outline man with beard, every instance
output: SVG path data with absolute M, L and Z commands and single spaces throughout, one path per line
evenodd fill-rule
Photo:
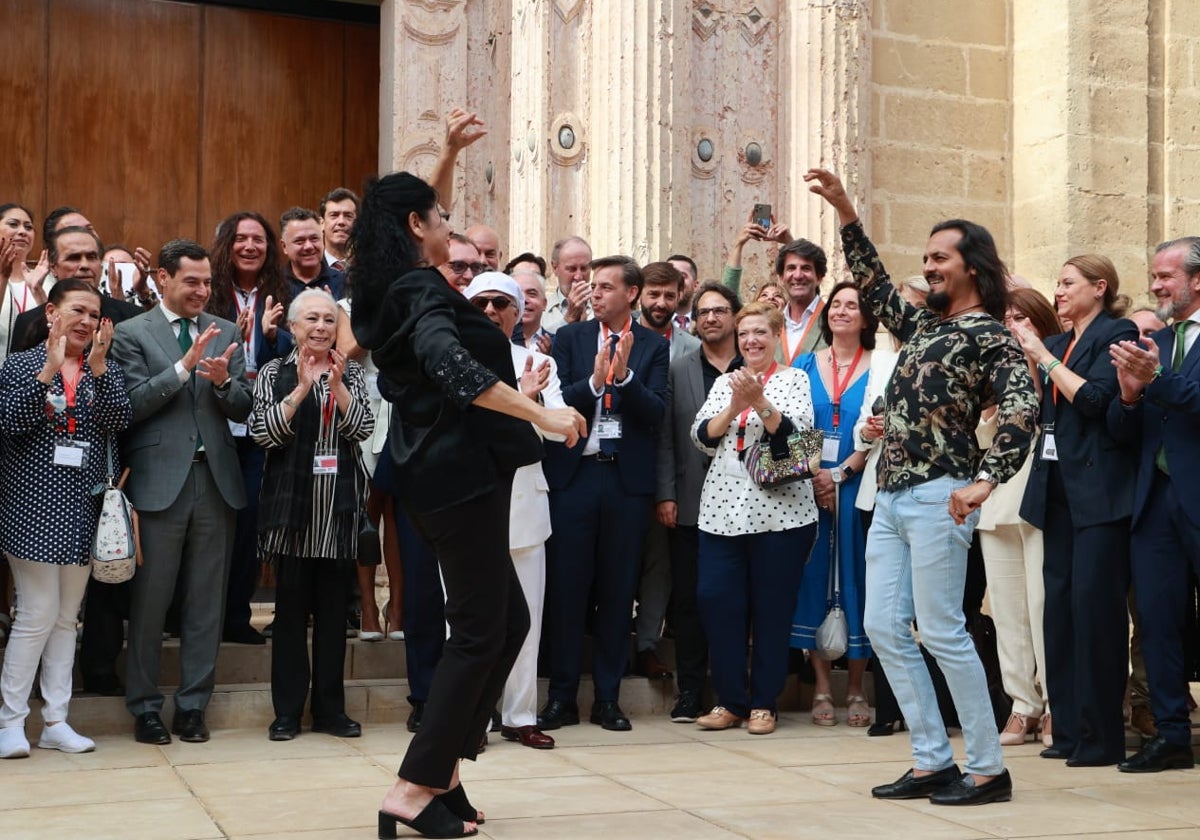
M 1140 448 L 1131 531 L 1132 580 L 1156 733 L 1136 754 L 1117 766 L 1121 772 L 1152 772 L 1193 767 L 1185 647 L 1187 601 L 1190 596 L 1189 569 L 1200 574 L 1200 512 L 1188 501 L 1200 463 L 1196 429 L 1200 408 L 1200 352 L 1195 349 L 1200 330 L 1200 237 L 1186 237 L 1158 244 L 1152 261 L 1151 292 L 1158 301 L 1157 317 L 1173 324 L 1138 342 L 1124 341 L 1109 347 L 1121 394 L 1108 406 L 1108 425 L 1114 439 Z
M 958 218 L 935 225 L 925 248 L 924 275 L 931 289 L 925 310 L 908 305 L 893 285 L 838 177 L 827 171 L 813 168 L 803 177 L 837 211 L 847 263 L 872 311 L 904 345 L 886 395 L 882 457 L 878 469 L 880 487 L 866 549 L 865 626 L 911 731 L 914 767 L 894 783 L 874 787 L 871 795 L 885 799 L 929 798 L 936 805 L 972 805 L 1012 799 L 1012 781 L 1004 764 L 984 670 L 966 627 L 962 607 L 969 548 L 980 507 L 997 485 L 1012 478 L 1027 458 L 1040 405 L 1023 353 L 1001 323 L 1006 310 L 1006 271 L 989 232 L 978 225 Z M 940 665 L 959 715 L 966 749 L 966 772 L 960 774 L 939 712 L 933 682 L 910 628 L 915 617 L 923 643 Z M 981 453 L 974 434 L 984 406 L 996 405 L 998 430 L 990 449 Z
M 695 332 L 693 328 L 692 308 L 698 282 L 698 269 L 693 259 L 683 254 L 675 254 L 667 257 L 667 262 L 676 268 L 684 276 L 684 284 L 680 293 L 675 315 L 675 323 L 678 328 L 691 333 Z
M 637 599 L 637 615 L 635 626 L 637 649 L 634 672 L 653 680 L 672 678 L 672 674 L 657 654 L 657 644 L 661 634 L 671 588 L 669 549 L 666 529 L 660 522 L 652 521 L 647 532 L 642 559 L 642 568 Z M 670 262 L 655 262 L 641 268 L 644 282 L 640 300 L 641 324 L 669 340 L 671 361 L 699 347 L 700 341 L 675 323 L 678 300 L 685 290 L 685 275 Z
M 711 282 L 702 287 L 697 298 L 694 323 L 702 346 L 671 362 L 667 393 L 667 411 L 658 433 L 657 462 L 656 520 L 669 534 L 671 586 L 669 612 L 676 645 L 677 697 L 669 716 L 674 723 L 694 723 L 701 713 L 701 699 L 707 671 L 708 646 L 697 603 L 698 518 L 701 491 L 711 460 L 694 445 L 690 432 L 698 411 L 718 377 L 742 365 L 735 344 L 735 317 L 741 306 L 737 296 L 726 287 Z

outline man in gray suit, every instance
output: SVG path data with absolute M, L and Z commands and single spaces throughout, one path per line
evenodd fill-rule
M 135 418 L 125 440 L 124 455 L 131 472 L 126 491 L 139 514 L 144 563 L 134 577 L 128 639 L 125 705 L 135 717 L 135 738 L 142 743 L 165 744 L 172 740 L 160 717 L 164 699 L 158 687 L 163 624 L 178 581 L 181 591 L 181 671 L 172 729 L 183 741 L 198 742 L 209 740 L 203 713 L 213 690 L 236 511 L 247 503 L 235 444 L 226 421 L 245 422 L 252 402 L 236 325 L 203 311 L 211 292 L 211 270 L 207 251 L 191 240 L 171 240 L 159 251 L 157 281 L 163 297 L 160 307 L 118 325 L 111 353 L 124 371 Z
M 692 443 L 691 426 L 716 378 L 742 365 L 735 341 L 734 318 L 741 306 L 738 296 L 725 286 L 707 282 L 698 292 L 693 318 L 702 346 L 672 361 L 669 372 L 666 417 L 659 428 L 656 471 L 657 479 L 656 520 L 669 530 L 671 585 L 669 616 L 675 634 L 678 696 L 670 715 L 673 722 L 692 723 L 699 717 L 707 667 L 708 645 L 696 602 L 698 538 L 698 519 L 701 491 L 711 461 Z

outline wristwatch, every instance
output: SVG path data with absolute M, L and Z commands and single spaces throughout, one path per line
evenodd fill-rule
M 839 485 L 848 477 L 845 473 L 842 467 L 836 467 L 836 466 L 829 469 L 832 480 L 835 485 Z
M 980 470 L 976 475 L 974 480 L 977 482 L 980 481 L 984 481 L 990 484 L 993 489 L 999 484 L 998 479 L 991 473 L 985 470 Z
M 768 407 L 759 412 L 758 413 L 761 419 L 765 420 L 772 415 L 776 411 L 772 408 Z

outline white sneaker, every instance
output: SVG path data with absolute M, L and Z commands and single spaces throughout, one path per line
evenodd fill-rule
M 76 733 L 65 721 L 44 727 L 37 746 L 43 749 L 55 749 L 67 753 L 81 753 L 90 752 L 95 749 L 95 742 L 91 739 Z
M 30 746 L 24 734 L 23 726 L 0 728 L 0 759 L 7 759 L 28 757 L 30 753 Z

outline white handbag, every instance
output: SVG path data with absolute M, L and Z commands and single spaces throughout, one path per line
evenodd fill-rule
M 827 605 L 827 614 L 815 634 L 817 653 L 824 659 L 830 661 L 836 660 L 845 655 L 848 649 L 848 624 L 846 616 L 840 604 L 840 577 L 836 551 L 837 519 L 838 507 L 835 494 L 835 503 L 833 507 L 833 519 L 830 531 L 830 572 L 828 580 Z
M 91 546 L 91 576 L 99 582 L 113 584 L 123 583 L 131 579 L 140 563 L 140 552 L 136 512 L 121 488 L 128 474 L 127 468 L 118 483 L 114 479 L 114 443 L 109 435 L 107 449 L 108 472 L 105 484 L 94 491 L 103 494 L 100 516 Z

